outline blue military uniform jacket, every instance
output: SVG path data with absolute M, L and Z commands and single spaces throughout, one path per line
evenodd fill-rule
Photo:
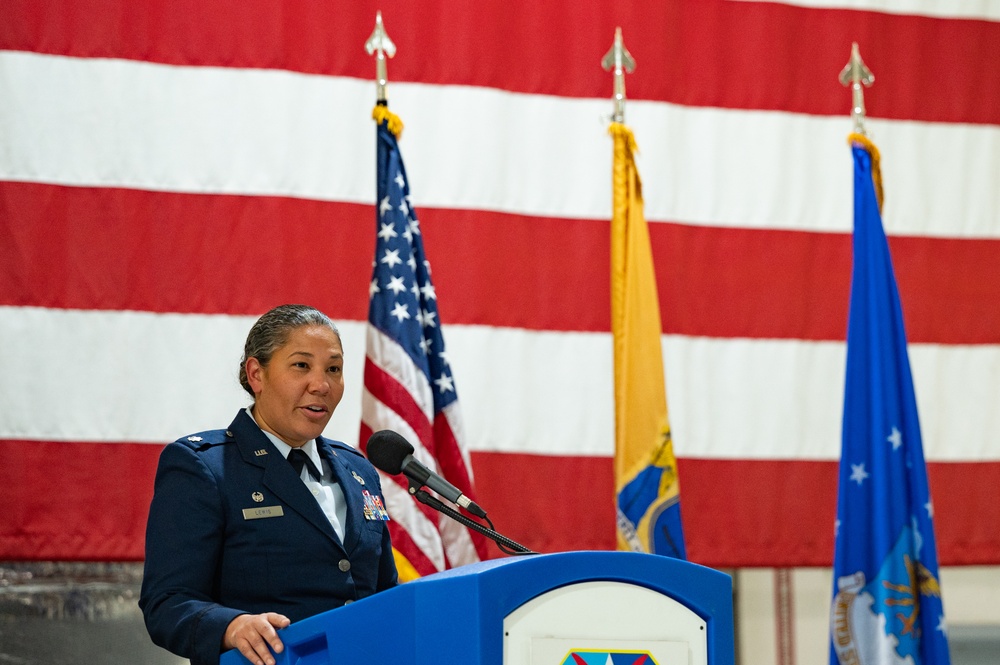
M 397 579 L 385 515 L 376 509 L 384 505 L 378 474 L 359 452 L 343 443 L 317 438 L 317 447 L 342 488 L 347 506 L 344 541 L 340 540 L 316 500 L 294 470 L 243 409 L 227 430 L 208 431 L 186 437 L 166 446 L 160 457 L 147 527 L 144 576 L 139 604 L 153 642 L 199 665 L 218 662 L 225 629 L 235 616 L 245 613 L 277 612 L 297 621 L 396 585 Z

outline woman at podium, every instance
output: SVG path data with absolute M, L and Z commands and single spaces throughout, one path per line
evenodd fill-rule
M 269 648 L 281 653 L 283 647 L 276 631 L 292 622 L 341 606 L 395 585 L 397 578 L 378 473 L 354 447 L 321 436 L 344 392 L 344 352 L 337 328 L 325 314 L 307 305 L 283 305 L 264 314 L 249 331 L 239 372 L 240 383 L 253 399 L 252 406 L 240 410 L 228 428 L 195 433 L 167 445 L 160 456 L 147 526 L 145 570 L 139 603 L 153 642 L 199 665 L 218 663 L 221 652 L 235 647 L 252 662 L 264 665 L 275 663 Z

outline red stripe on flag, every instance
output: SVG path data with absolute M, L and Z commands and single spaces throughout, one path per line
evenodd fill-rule
M 7 508 L 0 525 L 0 560 L 142 560 L 146 519 L 161 445 L 151 444 L 0 440 L 0 504 Z M 832 558 L 837 462 L 784 461 L 679 459 L 686 545 L 692 561 L 715 567 L 808 565 L 829 566 Z M 499 532 L 539 552 L 611 549 L 615 547 L 612 460 L 604 457 L 561 457 L 481 452 L 472 454 L 479 503 L 488 510 Z M 1000 462 L 966 463 L 928 463 L 940 558 L 942 565 L 995 564 L 1000 545 L 1000 505 L 993 498 L 1000 481 Z M 501 556 L 491 544 L 488 555 Z M 966 509 L 969 505 L 980 507 L 974 514 Z
M 339 317 L 363 321 L 367 313 L 367 277 L 371 260 L 359 248 L 374 246 L 373 207 L 274 197 L 188 195 L 123 189 L 65 187 L 0 181 L 0 225 L 8 242 L 0 243 L 0 303 L 5 304 L 65 308 L 165 312 L 259 314 L 282 302 L 308 302 Z M 265 280 L 253 279 L 262 273 L 272 276 Z M 316 233 L 322 226 L 330 229 L 330 233 Z M 330 284 L 343 285 L 335 290 L 324 288 Z
M 713 460 L 681 458 L 679 462 L 682 515 L 689 560 L 715 567 L 768 566 L 831 566 L 832 558 L 838 465 L 836 461 L 746 460 Z M 615 548 L 612 459 L 600 457 L 554 457 L 492 453 L 472 453 L 481 505 L 491 513 L 498 531 L 538 552 L 551 552 L 569 549 L 611 549 Z M 1000 549 L 1000 505 L 988 497 L 1000 483 L 1000 463 L 928 463 L 935 512 L 936 536 L 942 565 L 996 564 L 996 552 Z M 971 515 L 969 504 L 986 508 Z
M 374 432 L 370 426 L 363 421 L 362 421 L 360 426 L 359 437 L 359 448 L 365 455 L 367 458 L 367 450 L 368 442 Z
M 473 452 L 472 459 L 480 505 L 489 513 L 498 532 L 537 552 L 546 553 L 569 550 L 606 550 L 615 548 L 613 459 L 605 457 L 565 457 L 501 453 Z
M 431 441 L 433 437 L 432 425 L 411 394 L 406 388 L 374 363 L 370 357 L 366 357 L 364 375 L 364 386 L 375 398 L 402 418 L 414 431 L 426 447 L 426 442 Z
M 162 446 L 149 444 L 56 442 L 19 440 L 0 440 L 0 505 L 4 506 L 4 516 L 0 523 L 0 560 L 143 560 L 145 527 L 153 491 L 153 482 Z
M 848 60 L 852 41 L 858 41 L 865 61 L 878 77 L 878 86 L 865 98 L 870 117 L 935 121 L 1000 124 L 1000 105 L 982 101 L 1000 99 L 1000 79 L 980 58 L 1000 45 L 1000 25 L 996 22 L 713 0 L 612 5 L 595 0 L 538 3 L 485 0 L 465 5 L 446 2 L 399 3 L 383 16 L 399 52 L 390 64 L 390 80 L 481 86 L 524 92 L 575 97 L 606 98 L 609 78 L 598 65 L 619 25 L 639 67 L 628 83 L 629 97 L 698 106 L 775 110 L 828 115 L 845 115 L 850 96 L 835 78 Z M 18 19 L 0 21 L 0 48 L 83 57 L 123 58 L 171 64 L 278 69 L 372 79 L 374 66 L 362 47 L 373 28 L 378 2 L 318 3 L 301 0 L 278 3 L 267 0 L 206 0 L 202 2 L 78 0 L 72 3 L 5 0 L 6 15 Z M 562 26 L 560 39 L 539 38 L 554 26 Z M 765 71 L 769 84 L 759 83 Z
M 434 444 L 433 457 L 437 460 L 441 475 L 453 484 L 469 498 L 475 500 L 476 496 L 467 466 L 461 454 L 459 444 L 452 430 L 450 422 L 443 413 L 436 417 L 433 427 L 433 438 Z
M 433 425 L 434 455 L 439 467 L 441 475 L 455 486 L 470 500 L 477 502 L 477 497 L 469 471 L 461 454 L 459 443 L 456 438 L 446 415 L 442 412 L 438 414 Z M 470 538 L 480 560 L 484 560 L 489 557 L 490 548 L 485 536 L 473 529 L 469 529 Z M 473 517 L 465 510 L 461 509 L 467 518 L 488 528 L 481 520 Z
M 365 321 L 371 258 L 359 248 L 374 246 L 371 206 L 287 198 L 185 194 L 0 182 L 0 230 L 8 241 L 0 244 L 0 304 L 78 309 L 200 313 L 257 314 L 280 302 L 310 302 L 337 319 Z M 650 228 L 665 333 L 695 336 L 782 339 L 843 340 L 845 335 L 851 261 L 850 235 L 653 223 Z M 423 208 L 421 218 L 443 319 L 450 324 L 488 325 L 538 330 L 609 331 L 609 241 L 606 221 L 540 218 L 491 212 Z M 910 343 L 1000 344 L 1000 271 L 996 270 L 1000 239 L 890 238 Z M 245 283 L 251 274 L 271 275 L 248 290 Z M 267 238 L 270 251 L 260 252 L 260 238 Z M 337 292 L 316 285 L 338 283 Z

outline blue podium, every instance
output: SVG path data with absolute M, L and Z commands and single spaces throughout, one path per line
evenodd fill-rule
M 278 665 L 364 664 L 423 665 L 579 665 L 634 664 L 651 665 L 734 665 L 733 583 L 728 575 L 702 566 L 661 556 L 622 552 L 569 552 L 506 558 L 466 566 L 429 576 L 294 624 L 279 632 L 286 650 L 276 657 Z M 235 650 L 222 655 L 222 665 L 243 665 L 249 662 Z

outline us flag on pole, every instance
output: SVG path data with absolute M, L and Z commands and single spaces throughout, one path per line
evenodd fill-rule
M 376 246 L 371 284 L 362 405 L 361 441 L 365 443 L 374 431 L 391 428 L 414 445 L 416 458 L 474 499 L 471 464 L 463 440 L 455 381 L 447 358 L 429 260 L 425 256 L 419 220 L 410 200 L 408 183 L 397 140 L 402 123 L 383 106 L 376 106 L 377 162 Z M 392 521 L 389 526 L 400 580 L 407 580 L 482 559 L 486 543 L 456 522 L 415 501 L 408 493 L 405 478 L 383 476 L 383 489 Z

